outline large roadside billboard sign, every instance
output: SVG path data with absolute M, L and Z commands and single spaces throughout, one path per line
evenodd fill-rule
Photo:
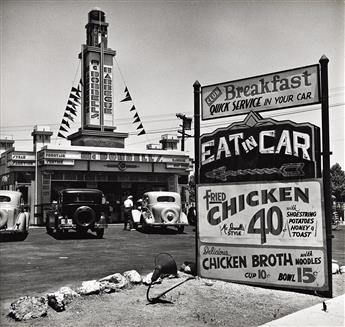
M 321 176 L 320 159 L 320 131 L 318 127 L 309 123 L 296 123 L 288 120 L 284 121 L 277 121 L 270 118 L 263 119 L 258 113 L 250 112 L 243 122 L 236 122 L 227 127 L 218 129 L 211 133 L 203 134 L 200 138 L 200 183 L 210 183 L 265 180 L 308 178 L 315 178 Z
M 202 277 L 257 284 L 280 286 L 292 288 L 327 290 L 327 277 L 325 273 L 327 265 L 327 261 L 324 211 L 322 197 L 322 183 L 320 179 L 300 181 L 248 183 L 218 184 L 199 185 L 197 191 L 199 222 L 199 272 Z
M 323 56 L 317 64 L 233 81 L 202 86 L 197 80 L 194 84 L 195 171 L 198 226 L 196 230 L 197 272 L 202 277 L 258 285 L 323 292 L 332 297 L 331 252 L 331 223 L 329 157 L 329 137 L 327 57 Z M 310 105 L 321 104 L 322 118 L 322 129 L 307 122 L 299 123 L 289 120 L 276 121 L 270 117 L 262 118 L 260 112 Z M 243 119 L 200 136 L 200 120 L 223 118 L 245 114 Z M 322 136 L 322 168 L 321 163 L 321 132 Z
M 201 116 L 202 120 L 206 120 L 246 114 L 252 111 L 256 112 L 315 104 L 320 102 L 319 65 L 312 65 L 284 71 L 227 82 L 205 86 L 201 87 Z

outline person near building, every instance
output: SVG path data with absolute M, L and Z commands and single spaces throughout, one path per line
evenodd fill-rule
M 124 202 L 124 230 L 127 230 L 127 224 L 129 225 L 129 229 L 132 230 L 133 230 L 133 221 L 132 217 L 133 201 L 133 196 L 131 195 L 130 194 Z

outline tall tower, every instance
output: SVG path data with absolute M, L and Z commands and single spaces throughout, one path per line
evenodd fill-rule
M 124 139 L 128 137 L 128 133 L 123 133 L 113 132 L 116 128 L 113 121 L 114 117 L 113 78 L 113 59 L 117 52 L 108 47 L 108 24 L 105 20 L 105 13 L 96 7 L 88 13 L 88 22 L 85 27 L 86 29 L 86 44 L 82 44 L 82 49 L 79 58 L 81 59 L 82 89 L 82 118 L 81 127 L 78 132 L 73 134 L 68 137 L 73 145 L 124 147 Z

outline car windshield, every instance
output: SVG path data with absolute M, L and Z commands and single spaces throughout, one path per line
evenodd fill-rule
M 101 194 L 89 193 L 67 193 L 63 195 L 63 202 L 66 203 L 78 203 L 82 202 L 95 203 L 102 203 L 102 196 Z
M 161 196 L 157 197 L 157 202 L 175 202 L 175 198 L 172 196 Z
M 11 198 L 9 196 L 1 195 L 0 196 L 0 202 L 3 202 L 1 203 L 6 202 L 11 202 Z

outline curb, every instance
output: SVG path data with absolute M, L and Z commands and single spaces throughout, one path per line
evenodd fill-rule
M 296 312 L 286 316 L 270 322 L 258 327 L 267 327 L 298 326 L 302 327 L 307 326 L 344 326 L 345 320 L 344 315 L 345 293 L 343 295 L 327 300 L 322 303 L 317 304 L 313 306 Z

